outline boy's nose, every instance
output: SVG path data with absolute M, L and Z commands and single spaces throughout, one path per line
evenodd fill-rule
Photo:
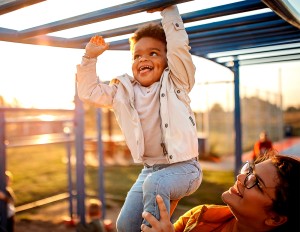
M 139 61 L 142 62 L 140 61 L 145 61 L 149 59 L 148 55 L 142 55 L 141 57 L 140 55 Z

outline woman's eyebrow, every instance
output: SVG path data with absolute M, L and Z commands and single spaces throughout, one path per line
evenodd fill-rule
M 266 187 L 265 183 L 261 177 L 257 174 L 255 168 L 257 166 L 253 165 L 252 169 L 253 167 L 253 172 L 258 180 L 258 181 L 262 183 L 264 187 Z

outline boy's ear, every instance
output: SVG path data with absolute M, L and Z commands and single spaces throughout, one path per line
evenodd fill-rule
M 286 216 L 282 216 L 275 213 L 271 213 L 267 219 L 266 218 L 265 223 L 266 225 L 276 227 L 281 225 L 287 222 L 287 218 Z

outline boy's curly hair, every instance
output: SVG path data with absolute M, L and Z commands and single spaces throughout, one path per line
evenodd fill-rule
M 156 39 L 164 43 L 164 44 L 168 43 L 166 41 L 166 36 L 164 31 L 161 25 L 159 24 L 149 23 L 136 30 L 134 34 L 129 38 L 130 47 L 130 51 L 133 51 L 134 46 L 140 39 L 144 37 L 148 37 Z

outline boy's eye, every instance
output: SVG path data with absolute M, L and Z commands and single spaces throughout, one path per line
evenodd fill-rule
M 151 56 L 157 56 L 159 55 L 155 52 L 151 52 L 150 55 Z
M 141 58 L 141 56 L 139 55 L 134 55 L 133 59 L 136 60 Z

